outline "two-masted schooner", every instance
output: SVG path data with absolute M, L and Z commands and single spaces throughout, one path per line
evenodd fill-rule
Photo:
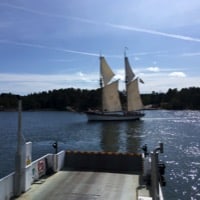
M 142 112 L 143 106 L 140 94 L 138 85 L 139 81 L 142 81 L 137 77 L 136 77 L 132 70 L 127 56 L 124 57 L 125 67 L 125 79 L 126 91 L 127 101 L 126 108 L 122 109 L 118 88 L 119 82 L 119 80 L 112 81 L 112 80 L 115 75 L 111 69 L 103 56 L 100 56 L 100 86 L 102 89 L 102 109 L 99 111 L 90 111 L 86 112 L 89 121 L 110 121 L 123 120 L 127 121 L 128 120 L 137 120 L 144 116 L 144 113 Z

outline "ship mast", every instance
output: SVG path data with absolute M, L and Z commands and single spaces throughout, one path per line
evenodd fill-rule
M 100 86 L 101 100 L 101 112 L 103 112 L 103 83 L 102 70 L 101 71 L 102 67 L 102 58 L 101 54 L 99 58 L 100 60 L 100 77 L 99 82 Z
M 125 71 L 125 94 L 126 98 L 125 111 L 128 112 L 128 94 L 127 90 L 128 80 L 128 76 L 126 68 L 126 58 L 127 60 L 126 51 L 129 49 L 126 47 L 124 47 L 124 57 Z

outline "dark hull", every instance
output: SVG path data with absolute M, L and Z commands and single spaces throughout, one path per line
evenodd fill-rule
M 110 113 L 106 112 L 102 112 L 88 111 L 90 112 L 86 112 L 88 119 L 88 121 L 131 121 L 138 120 L 143 117 L 144 117 L 145 114 L 144 113 L 139 111 L 135 112 L 125 113 L 127 112 L 108 112 Z

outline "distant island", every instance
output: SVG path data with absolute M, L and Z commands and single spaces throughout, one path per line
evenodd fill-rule
M 101 93 L 100 89 L 94 90 L 68 88 L 66 89 L 61 89 L 44 92 L 36 93 L 29 94 L 21 97 L 23 102 L 23 110 L 64 110 L 82 112 L 86 111 L 89 109 L 99 109 L 101 106 Z M 200 87 L 192 87 L 188 88 L 184 88 L 180 90 L 174 89 L 170 89 L 165 93 L 158 93 L 153 91 L 151 94 L 141 94 L 143 102 L 146 109 L 169 109 L 178 110 L 187 109 L 196 110 L 200 110 Z M 8 93 L 0 93 L 0 111 L 16 110 L 17 106 L 17 100 L 20 95 Z M 120 94 L 122 105 L 124 105 L 126 97 L 123 91 Z

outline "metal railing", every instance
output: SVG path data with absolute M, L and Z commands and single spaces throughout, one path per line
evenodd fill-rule
M 155 148 L 153 152 L 151 152 L 151 178 L 152 192 L 153 200 L 161 200 L 161 198 L 159 198 L 163 195 L 161 194 L 160 193 L 160 188 L 159 190 L 160 181 L 159 164 L 159 153 L 163 153 L 163 143 L 159 143 L 159 146 Z

